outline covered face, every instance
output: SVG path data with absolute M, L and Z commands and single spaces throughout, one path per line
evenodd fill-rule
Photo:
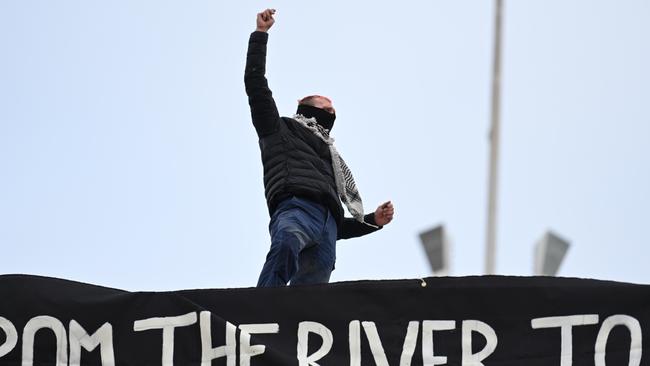
M 296 113 L 304 116 L 308 118 L 315 118 L 318 123 L 324 128 L 328 130 L 332 129 L 336 117 L 335 110 L 333 107 L 330 99 L 322 96 L 313 95 L 304 98 L 298 101 L 299 103 L 298 108 Z

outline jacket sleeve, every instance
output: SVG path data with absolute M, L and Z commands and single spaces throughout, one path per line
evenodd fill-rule
M 263 137 L 276 131 L 279 126 L 279 114 L 265 75 L 266 52 L 267 48 L 268 33 L 264 32 L 256 31 L 250 35 L 248 47 L 244 79 L 246 91 L 251 111 L 252 121 L 259 137 Z
M 337 240 L 340 239 L 347 239 L 351 238 L 358 237 L 380 230 L 383 226 L 374 227 L 360 222 L 353 218 L 349 218 L 345 217 L 342 222 L 341 230 L 338 230 Z M 364 222 L 377 226 L 374 217 L 374 213 L 371 213 L 364 216 Z

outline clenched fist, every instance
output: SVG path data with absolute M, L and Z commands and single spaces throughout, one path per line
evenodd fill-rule
M 380 226 L 384 226 L 392 221 L 394 214 L 394 207 L 391 201 L 388 201 L 379 206 L 376 210 L 374 214 L 376 224 Z
M 257 26 L 256 30 L 259 31 L 266 32 L 271 28 L 275 21 L 273 17 L 275 13 L 275 9 L 267 9 L 257 14 Z

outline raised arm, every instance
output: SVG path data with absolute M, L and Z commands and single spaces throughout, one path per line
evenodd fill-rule
M 279 114 L 265 75 L 266 53 L 268 35 L 268 31 L 274 23 L 273 15 L 276 11 L 273 9 L 267 9 L 257 15 L 257 29 L 250 36 L 248 47 L 246 65 L 244 78 L 246 91 L 248 98 L 251 111 L 252 121 L 259 137 L 267 135 L 276 131 L 279 125 Z

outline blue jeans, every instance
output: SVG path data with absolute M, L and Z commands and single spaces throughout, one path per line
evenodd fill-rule
M 292 197 L 281 202 L 276 209 L 270 221 L 269 228 L 272 243 L 258 281 L 257 287 L 274 287 L 285 286 L 288 282 L 292 285 L 324 283 L 328 282 L 335 263 L 337 230 L 336 220 L 325 206 L 316 203 L 302 198 Z

